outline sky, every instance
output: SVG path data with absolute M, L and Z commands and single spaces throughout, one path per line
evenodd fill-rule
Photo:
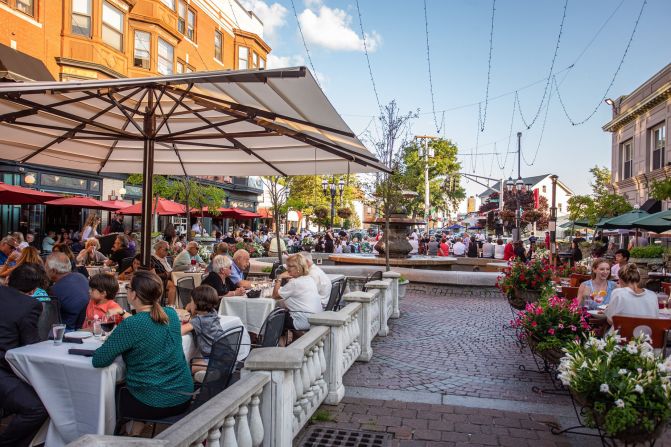
M 300 65 L 313 69 L 328 97 L 356 134 L 376 131 L 378 108 L 365 53 L 367 47 L 371 69 L 381 105 L 396 100 L 402 112 L 419 111 L 411 130 L 414 135 L 435 135 L 448 138 L 458 145 L 463 172 L 496 178 L 517 177 L 517 132 L 522 132 L 522 177 L 554 173 L 577 194 L 589 193 L 590 167 L 597 165 L 610 167 L 611 135 L 600 128 L 611 118 L 611 108 L 602 100 L 629 93 L 671 62 L 671 51 L 664 38 L 671 13 L 671 0 L 647 0 L 622 66 L 614 77 L 645 0 L 568 0 L 554 65 L 551 71 L 566 0 L 496 0 L 492 31 L 492 0 L 358 0 L 365 40 L 362 36 L 356 0 L 292 0 L 257 0 L 239 0 L 264 20 L 264 38 L 272 48 L 267 65 L 272 68 Z M 461 180 L 469 196 L 484 190 L 479 184 Z M 566 113 L 562 108 L 554 84 L 547 81 L 553 72 Z M 574 123 L 584 120 L 597 110 L 584 124 L 574 125 L 567 119 L 566 111 Z M 532 126 L 528 130 L 519 111 Z M 430 57 L 427 61 L 427 26 Z M 515 105 L 515 90 L 518 94 L 519 106 Z M 433 98 L 429 79 L 430 64 Z

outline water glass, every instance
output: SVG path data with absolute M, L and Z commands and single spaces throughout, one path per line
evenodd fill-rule
M 101 323 L 99 319 L 95 319 L 92 324 L 92 332 L 95 339 L 99 339 L 102 336 L 103 332 L 102 328 Z
M 62 344 L 63 338 L 65 332 L 66 326 L 65 324 L 53 324 L 52 327 L 52 332 L 54 341 L 54 345 L 58 345 Z

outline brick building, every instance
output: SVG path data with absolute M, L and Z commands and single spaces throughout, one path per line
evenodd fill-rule
M 648 212 L 661 211 L 662 204 L 649 198 L 649 186 L 653 180 L 666 178 L 671 175 L 671 162 L 667 142 L 666 124 L 671 116 L 671 63 L 633 91 L 612 101 L 613 115 L 611 120 L 603 126 L 603 130 L 612 133 L 611 161 L 612 180 L 615 192 L 621 194 L 633 205 L 637 205 Z M 669 209 L 668 202 L 663 208 Z

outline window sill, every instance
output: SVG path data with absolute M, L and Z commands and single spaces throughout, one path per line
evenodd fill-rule
M 213 57 L 213 61 L 225 68 L 225 64 L 221 61 L 215 57 L 214 59 Z
M 33 17 L 15 9 L 10 7 L 5 4 L 0 2 L 0 9 L 4 10 L 15 16 L 32 24 L 42 29 L 43 24 L 38 21 Z

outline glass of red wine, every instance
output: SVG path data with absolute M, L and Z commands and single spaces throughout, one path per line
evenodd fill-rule
M 107 316 L 102 319 L 101 323 L 101 327 L 105 334 L 105 335 L 109 335 L 109 334 L 114 328 L 116 324 L 115 318 L 112 316 Z

